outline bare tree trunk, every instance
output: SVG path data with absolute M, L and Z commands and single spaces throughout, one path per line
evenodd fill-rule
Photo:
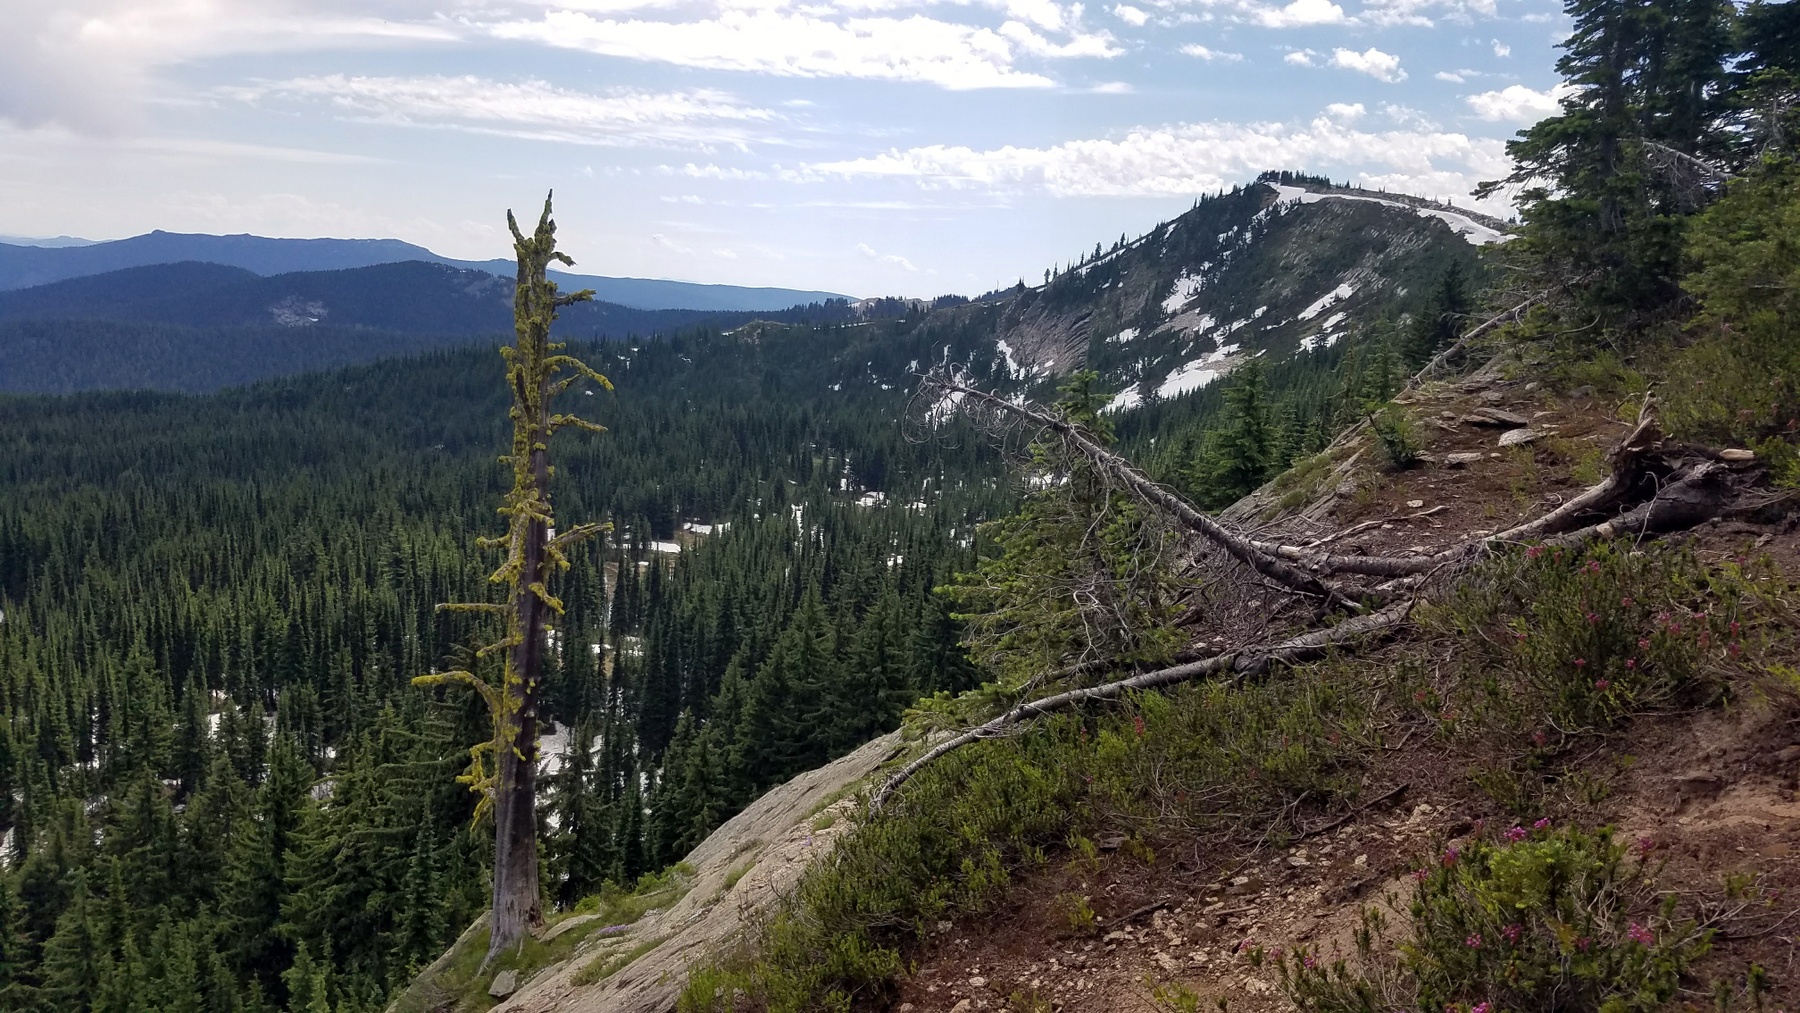
M 538 861 L 535 780 L 537 757 L 537 708 L 546 632 L 546 605 L 538 593 L 522 584 L 514 590 L 512 606 L 520 638 L 510 646 L 509 670 L 517 677 L 508 679 L 504 688 L 504 705 L 513 718 L 501 732 L 511 732 L 510 740 L 498 743 L 492 914 L 489 959 L 543 924 Z M 533 518 L 526 524 L 521 567 L 526 574 L 544 574 L 548 529 L 542 520 Z M 532 481 L 542 502 L 549 503 L 547 435 L 537 426 L 531 454 Z

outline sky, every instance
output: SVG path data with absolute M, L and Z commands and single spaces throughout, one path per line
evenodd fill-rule
M 504 211 L 533 214 L 554 188 L 560 241 L 584 273 L 827 290 L 858 296 L 972 294 L 1015 283 L 1176 216 L 1201 196 L 1283 167 L 1508 213 L 1505 204 L 1476 205 L 1467 191 L 1505 171 L 1504 140 L 1556 108 L 1555 47 L 1569 24 L 1554 0 L 1144 0 L 1093 4 L 1024 0 L 0 0 L 0 234 L 113 239 L 153 230 L 403 239 L 461 259 L 511 257 Z

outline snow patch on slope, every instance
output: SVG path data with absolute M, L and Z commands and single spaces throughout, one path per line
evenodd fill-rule
M 1157 389 L 1157 396 L 1162 399 L 1168 399 L 1198 390 L 1213 382 L 1220 374 L 1220 370 L 1206 368 L 1212 361 L 1212 356 L 1185 364 L 1170 374 Z
M 1310 305 L 1298 314 L 1298 320 L 1310 320 L 1335 303 L 1351 296 L 1356 290 L 1355 286 L 1348 283 L 1342 283 L 1333 290 Z
M 1466 215 L 1449 210 L 1417 207 L 1406 203 L 1369 196 L 1346 194 L 1319 194 L 1291 185 L 1267 183 L 1280 194 L 1280 201 L 1297 201 L 1306 205 L 1328 199 L 1366 201 L 1405 210 L 1423 217 L 1433 217 L 1443 221 L 1455 232 L 1471 244 L 1478 246 L 1505 242 L 1515 238 L 1476 221 Z
M 1176 314 L 1197 296 L 1204 283 L 1204 278 L 1190 275 L 1184 271 L 1175 280 L 1169 296 L 1162 301 L 1162 308 L 1165 314 Z

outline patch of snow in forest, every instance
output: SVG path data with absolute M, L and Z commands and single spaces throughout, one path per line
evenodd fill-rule
M 569 729 L 558 724 L 551 733 L 539 736 L 538 753 L 540 768 L 539 778 L 554 776 L 560 769 L 569 750 L 570 740 Z
M 1321 330 L 1328 331 L 1333 329 L 1347 317 L 1347 313 L 1342 310 L 1333 314 L 1325 320 L 1321 326 Z
M 1269 307 L 1265 305 L 1257 308 L 1252 314 L 1250 319 L 1254 320 L 1259 319 L 1267 313 Z
M 1134 384 L 1118 393 L 1102 411 L 1108 413 L 1114 413 L 1132 410 L 1140 405 L 1142 400 L 1138 384 Z
M 1009 375 L 1014 376 L 1019 376 L 1022 372 L 1015 358 L 1012 350 L 1007 342 L 999 339 L 996 343 L 997 350 L 1003 355 Z
M 1220 375 L 1218 370 L 1205 368 L 1210 359 L 1201 359 L 1184 365 L 1169 375 L 1157 389 L 1158 397 L 1164 399 L 1176 397 L 1202 388 L 1210 383 Z
M 1203 361 L 1210 363 L 1214 363 L 1222 361 L 1232 354 L 1240 350 L 1241 345 L 1237 343 L 1222 344 Z
M 679 543 L 671 541 L 652 541 L 648 544 L 652 551 L 663 553 L 679 553 L 681 550 Z
M 1356 291 L 1355 286 L 1344 282 L 1310 305 L 1298 315 L 1298 320 L 1311 320 L 1333 304 L 1349 297 Z
M 1162 303 L 1162 308 L 1165 314 L 1176 314 L 1196 297 L 1204 284 L 1204 278 L 1190 275 L 1184 271 L 1175 280 L 1170 294 Z
M 1129 327 L 1122 330 L 1113 336 L 1106 339 L 1106 343 L 1122 344 L 1135 339 L 1140 333 L 1138 328 L 1134 327 Z
M 1422 217 L 1432 217 L 1443 221 L 1455 232 L 1471 244 L 1479 246 L 1509 241 L 1515 237 L 1495 230 L 1474 220 L 1466 215 L 1446 209 L 1422 208 L 1406 203 L 1370 196 L 1346 194 L 1316 194 L 1299 187 L 1277 184 L 1268 184 L 1278 191 L 1281 201 L 1296 200 L 1304 204 L 1316 203 L 1325 199 L 1335 199 L 1365 201 L 1409 211 Z
M 856 500 L 856 504 L 863 507 L 874 507 L 884 505 L 887 498 L 885 493 L 880 491 L 870 491 L 863 494 L 860 498 Z
M 1218 341 L 1242 328 L 1250 323 L 1250 319 L 1241 319 L 1232 322 L 1225 327 L 1221 335 L 1216 337 L 1214 341 Z

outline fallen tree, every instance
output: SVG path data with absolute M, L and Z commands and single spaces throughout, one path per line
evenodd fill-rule
M 1787 493 L 1758 493 L 1750 456 L 1679 449 L 1666 451 L 1647 397 L 1635 427 L 1609 454 L 1611 469 L 1605 479 L 1544 514 L 1500 532 L 1466 539 L 1435 553 L 1382 557 L 1322 553 L 1305 547 L 1254 540 L 1198 510 L 1179 495 L 1158 484 L 1069 419 L 980 390 L 946 375 L 927 377 L 929 391 L 958 405 L 1006 415 L 1058 436 L 1063 444 L 1146 502 L 1256 572 L 1290 590 L 1334 602 L 1391 601 L 1402 590 L 1418 591 L 1432 574 L 1459 573 L 1496 548 L 1533 541 L 1572 546 L 1595 538 L 1646 537 L 1684 530 L 1715 517 L 1756 512 L 1791 498 Z M 935 745 L 891 775 L 871 800 L 871 811 L 883 808 L 915 773 L 958 748 L 1003 734 L 1029 720 L 1091 702 L 1228 673 L 1235 682 L 1267 672 L 1271 665 L 1313 661 L 1332 648 L 1349 648 L 1398 633 L 1414 604 L 1408 598 L 1367 614 L 1265 646 L 1253 646 L 1031 700 Z M 1375 587 L 1356 587 L 1325 581 L 1315 574 L 1347 573 L 1393 579 Z M 1613 516 L 1583 524 L 1583 519 L 1619 508 L 1648 486 L 1650 495 Z M 1052 674 L 1086 673 L 1107 667 L 1091 660 Z

